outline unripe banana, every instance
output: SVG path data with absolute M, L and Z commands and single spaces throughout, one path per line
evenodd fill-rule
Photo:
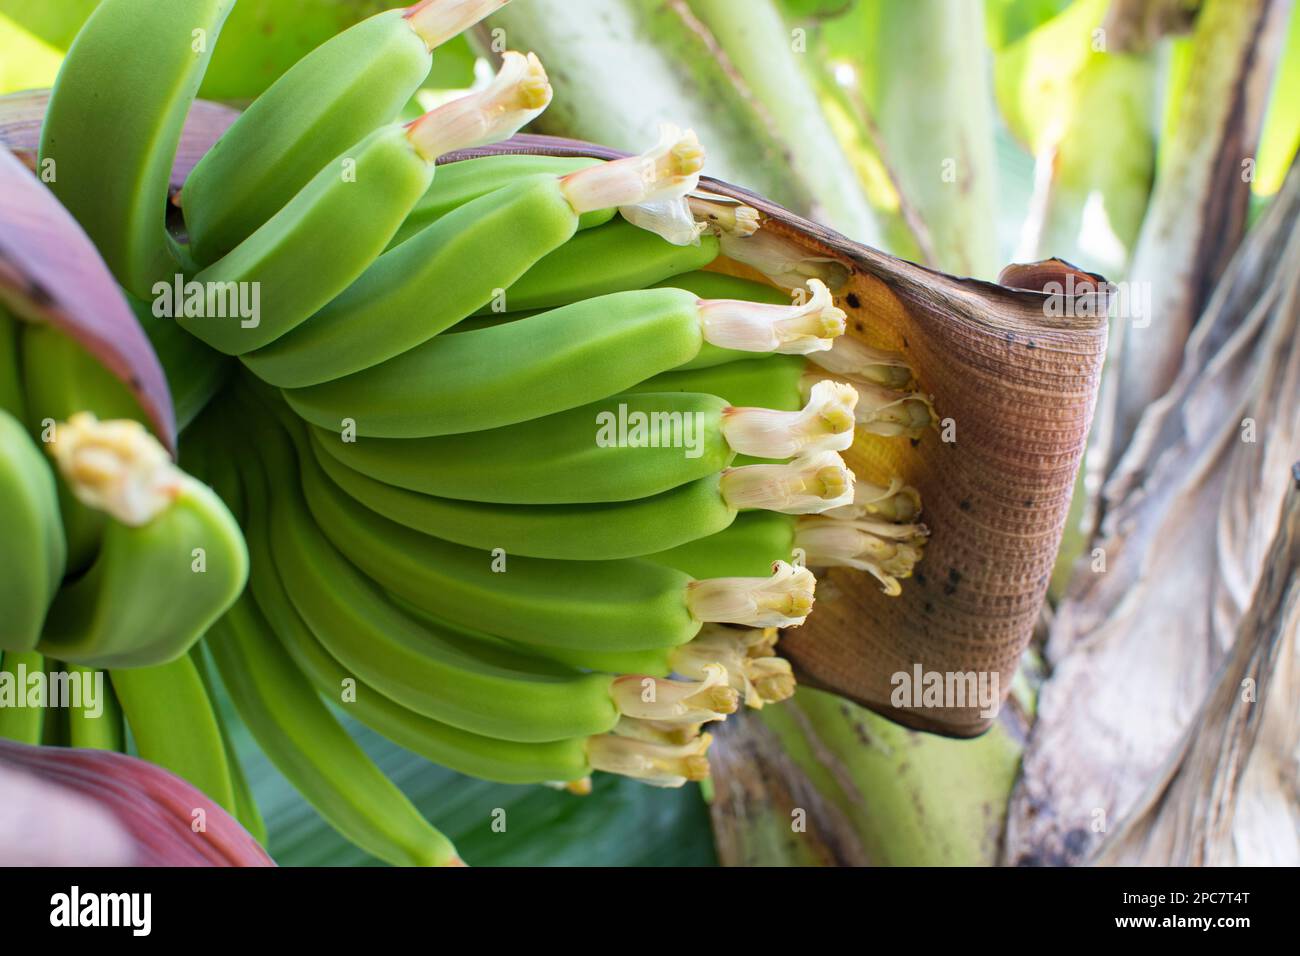
M 799 413 L 731 406 L 713 395 L 686 392 L 623 394 L 564 412 L 497 429 L 421 439 L 366 439 L 355 442 L 316 427 L 312 434 L 317 444 L 346 466 L 382 482 L 428 495 L 501 504 L 586 504 L 632 500 L 655 495 L 723 470 L 738 453 L 765 458 L 784 458 L 825 449 L 842 450 L 852 444 L 856 391 L 826 384 Z
M 41 130 L 40 160 L 44 180 L 90 236 L 117 280 L 139 298 L 147 298 L 156 280 L 180 271 L 183 257 L 164 228 L 171 170 L 184 123 L 233 0 L 104 0 L 93 12 L 68 50 L 54 87 Z
M 233 812 L 236 818 L 259 843 L 266 844 L 268 835 L 265 823 L 245 774 L 221 706 L 215 703 L 221 690 L 216 678 L 209 668 L 204 652 L 204 644 L 200 642 L 192 647 L 189 653 L 210 700 L 214 701 L 213 712 L 222 741 L 230 774 L 235 808 Z
M 204 290 L 233 289 L 255 296 L 249 315 L 191 315 L 188 309 L 178 310 L 181 325 L 221 352 L 239 355 L 264 347 L 296 327 L 350 286 L 378 257 L 433 179 L 436 158 L 444 153 L 505 138 L 543 111 L 552 93 L 540 63 L 535 57 L 508 53 L 497 77 L 489 87 L 439 107 L 409 125 L 385 125 L 322 167 L 283 207 L 228 253 L 193 277 Z M 161 283 L 154 295 L 167 293 L 168 283 Z M 339 241 L 340 231 L 346 232 L 347 242 Z
M 6 683 L 16 691 L 16 696 L 21 695 L 23 706 L 19 706 L 20 701 L 16 699 L 0 707 L 0 739 L 12 740 L 21 743 L 36 745 L 42 742 L 47 709 L 43 706 L 30 706 L 31 702 L 26 699 L 28 675 L 44 672 L 46 664 L 44 656 L 35 651 L 3 650 L 0 654 L 0 677 L 7 677 Z
M 254 456 L 244 454 L 238 463 L 243 489 L 235 487 L 239 480 L 230 461 L 218 463 L 212 474 L 214 485 L 228 501 L 239 495 L 247 501 L 247 535 L 252 562 L 251 591 L 270 628 L 269 642 L 278 641 L 320 695 L 343 705 L 363 723 L 399 745 L 458 772 L 506 783 L 533 783 L 582 779 L 591 772 L 582 738 L 540 743 L 520 743 L 474 734 L 421 715 L 399 705 L 349 672 L 323 647 L 293 607 L 275 568 L 268 538 L 269 513 L 267 480 Z M 205 460 L 205 475 L 213 463 Z
M 235 813 L 234 789 L 225 747 L 213 704 L 192 659 L 185 653 L 163 665 L 109 671 L 112 683 L 141 758 L 171 771 L 189 782 L 230 813 Z
M 561 176 L 600 164 L 601 160 L 585 157 L 566 157 L 537 154 L 503 154 L 458 161 L 441 166 L 432 185 L 412 210 L 389 246 L 390 250 L 455 210 L 481 197 L 526 178 L 541 174 Z M 618 212 L 613 206 L 582 214 L 578 229 L 585 230 L 608 222 Z
M 696 578 L 755 576 L 766 574 L 775 561 L 792 561 L 795 544 L 795 517 L 761 510 L 742 514 L 726 529 L 658 553 L 646 555 L 647 560 L 680 570 Z
M 631 392 L 671 393 L 676 392 L 702 392 L 718 396 L 733 405 L 792 411 L 803 405 L 802 383 L 807 369 L 807 361 L 803 356 L 772 355 L 701 368 L 668 371 L 652 377 L 632 387 Z
M 22 423 L 26 421 L 22 381 L 20 349 L 20 325 L 0 304 L 0 411 L 6 412 Z
M 599 561 L 636 557 L 667 549 L 724 530 L 737 516 L 738 506 L 730 501 L 733 496 L 750 508 L 768 508 L 802 513 L 832 508 L 851 499 L 852 476 L 834 454 L 797 459 L 786 466 L 743 466 L 705 476 L 656 495 L 624 502 L 557 505 L 519 505 L 470 502 L 436 497 L 388 485 L 347 467 L 323 451 L 313 436 L 311 450 L 303 450 L 304 469 L 313 473 L 319 468 L 325 476 L 304 476 L 304 480 L 325 480 L 366 508 L 408 528 L 466 547 L 527 557 L 585 561 Z M 827 481 L 821 473 L 828 468 L 837 473 L 835 481 Z
M 247 578 L 247 555 L 239 529 L 226 507 L 209 488 L 172 466 L 165 452 L 136 422 L 99 422 L 85 413 L 58 427 L 51 448 L 65 480 L 82 501 L 110 513 L 99 553 L 90 570 L 58 592 L 48 615 L 40 648 L 67 661 L 102 667 L 140 667 L 169 661 L 184 653 L 238 596 Z
M 503 4 L 506 0 L 425 0 L 409 8 L 390 10 L 372 17 L 333 37 L 300 60 L 250 105 L 191 172 L 181 198 L 195 261 L 209 265 L 238 246 L 299 193 L 317 172 L 382 125 L 393 122 L 424 81 L 431 67 L 431 51 Z
M 4 541 L 0 556 L 4 566 L 0 571 L 0 650 L 19 652 L 32 650 L 37 644 L 47 612 L 65 573 L 66 550 L 54 476 L 46 461 L 21 424 L 9 413 L 0 409 L 0 536 Z
M 645 289 L 660 281 L 705 267 L 718 257 L 718 241 L 710 236 L 702 236 L 699 245 L 675 245 L 650 231 L 619 218 L 602 226 L 578 233 L 571 240 L 540 260 L 497 299 L 477 311 L 481 315 L 501 314 L 504 322 L 511 313 L 554 308 L 613 293 Z
M 78 675 L 84 686 L 98 677 L 102 694 L 100 712 L 94 715 L 88 713 L 86 707 L 71 707 L 67 714 L 70 746 L 124 753 L 126 749 L 124 715 L 107 673 L 77 665 L 66 665 L 70 673 Z
M 264 752 L 306 799 L 345 838 L 385 861 L 397 865 L 439 866 L 453 864 L 459 859 L 451 842 L 430 824 L 347 733 L 288 656 L 250 596 L 246 593 L 213 628 L 207 641 L 235 707 Z
M 388 590 L 439 618 L 529 644 L 620 650 L 635 650 L 686 643 L 707 619 L 759 624 L 773 619 L 786 626 L 801 622 L 806 612 L 801 589 L 812 582 L 768 577 L 766 567 L 762 576 L 728 585 L 696 580 L 666 567 L 636 560 L 575 560 L 563 563 L 470 550 L 409 529 L 367 511 L 331 485 L 309 460 L 303 463 L 302 480 L 308 503 L 325 534 L 359 567 Z M 741 618 L 718 618 L 712 605 L 700 604 L 699 593 L 729 587 L 737 593 L 735 606 L 754 604 Z M 566 586 L 557 592 L 554 581 L 567 578 Z
M 302 387 L 329 381 L 369 368 L 422 344 L 492 300 L 496 293 L 510 286 L 543 256 L 566 243 L 576 233 L 582 213 L 664 197 L 677 198 L 695 186 L 704 157 L 694 136 L 666 127 L 664 139 L 649 153 L 591 167 L 560 177 L 544 173 L 522 179 L 460 207 L 378 259 L 343 293 L 299 328 L 265 348 L 245 357 L 245 363 L 264 381 L 282 387 Z
M 619 293 L 583 301 L 502 326 L 435 338 L 396 358 L 333 382 L 284 393 L 291 406 L 305 419 L 328 430 L 343 427 L 347 419 L 355 422 L 358 436 L 410 438 L 452 434 L 503 426 L 571 408 L 617 393 L 660 372 L 678 367 L 699 353 L 705 343 L 750 351 L 798 354 L 825 348 L 844 330 L 843 313 L 833 308 L 817 312 L 724 300 L 701 300 L 683 290 L 659 289 Z
M 90 412 L 107 419 L 130 419 L 144 423 L 146 418 L 137 401 L 120 380 L 96 360 L 81 344 L 50 324 L 21 323 L 20 348 L 28 429 L 46 445 L 53 439 L 55 423 L 65 421 L 80 412 Z M 103 513 L 80 502 L 63 479 L 56 475 L 60 511 L 67 544 L 67 574 L 82 572 L 94 558 L 106 521 Z

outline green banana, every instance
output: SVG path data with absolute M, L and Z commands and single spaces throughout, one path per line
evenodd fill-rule
M 38 644 L 45 617 L 65 573 L 66 550 L 54 474 L 20 422 L 6 411 L 0 410 L 0 530 L 3 536 L 4 569 L 0 574 L 0 651 L 28 652 Z
M 315 174 L 381 126 L 395 120 L 431 71 L 431 51 L 503 4 L 504 0 L 425 0 L 405 10 L 396 9 L 377 14 L 326 41 L 294 65 L 248 107 L 190 173 L 181 195 L 193 257 L 206 266 L 236 248 L 305 188 Z
M 156 281 L 183 270 L 184 255 L 166 233 L 165 219 L 172 166 L 184 123 L 233 0 L 103 0 L 76 36 L 58 73 L 42 128 L 39 160 L 43 176 L 54 193 L 87 232 L 118 281 L 140 299 L 149 297 Z
M 585 157 L 564 157 L 535 154 L 503 154 L 457 161 L 440 166 L 433 184 L 412 210 L 390 244 L 390 250 L 455 210 L 479 198 L 522 179 L 539 174 L 561 176 L 600 164 L 601 160 Z M 618 212 L 613 206 L 585 213 L 580 217 L 578 230 L 585 230 L 608 222 Z
M 183 308 L 176 309 L 178 323 L 221 352 L 238 355 L 262 348 L 297 327 L 355 282 L 384 250 L 410 210 L 433 182 L 437 157 L 451 151 L 504 138 L 542 112 L 549 103 L 552 91 L 537 58 L 509 52 L 494 82 L 487 88 L 443 105 L 410 124 L 391 124 L 376 130 L 323 166 L 289 201 L 232 250 L 197 273 L 193 281 L 214 303 L 192 311 L 188 293 L 178 288 L 175 299 L 185 296 Z M 160 283 L 155 295 L 169 293 L 168 283 Z M 239 309 L 230 309 L 229 300 L 238 297 Z M 337 239 L 345 230 L 347 242 Z
M 578 233 L 568 242 L 540 260 L 494 301 L 477 310 L 482 314 L 553 308 L 617 292 L 645 289 L 667 278 L 704 268 L 719 255 L 718 239 L 707 235 L 701 237 L 699 245 L 675 245 L 656 234 L 620 218 L 599 227 Z
M 219 701 L 218 687 L 211 674 L 203 653 L 203 642 L 192 646 L 189 654 L 205 687 L 222 740 L 230 775 L 234 800 L 234 816 L 263 846 L 267 842 L 268 834 L 264 820 L 246 776 Z
M 801 407 L 803 400 L 801 385 L 808 364 L 802 356 L 772 355 L 703 368 L 668 371 L 652 377 L 632 387 L 629 392 L 669 393 L 674 392 L 702 392 L 718 396 L 733 405 L 792 411 Z
M 807 406 L 797 412 L 733 406 L 711 394 L 685 392 L 620 394 L 589 405 L 497 429 L 421 439 L 370 439 L 352 442 L 318 427 L 313 429 L 313 441 L 346 466 L 381 482 L 425 494 L 470 501 L 517 505 L 593 504 L 646 498 L 721 471 L 739 454 L 768 459 L 788 458 L 824 450 L 843 450 L 853 443 L 855 389 L 839 383 L 823 383 L 814 387 Z M 486 521 L 497 512 L 477 509 Z
M 236 806 L 233 781 L 224 743 L 213 704 L 192 658 L 186 653 L 167 663 L 155 666 L 110 670 L 110 677 L 140 757 L 173 772 L 195 786 L 218 805 L 233 814 Z
M 32 674 L 45 673 L 45 658 L 39 652 L 6 650 L 0 656 L 0 738 L 33 745 L 42 743 L 46 711 L 45 706 L 29 706 L 27 677 Z
M 700 298 L 711 299 L 733 299 L 780 305 L 789 304 L 791 297 L 789 293 L 775 286 L 722 273 L 709 271 L 693 271 L 668 278 L 655 283 L 651 287 L 662 287 L 677 288 L 692 292 Z
M 324 533 L 349 559 L 387 590 L 456 625 L 478 629 L 523 643 L 609 650 L 634 650 L 681 644 L 691 639 L 710 616 L 702 594 L 717 589 L 736 599 L 728 607 L 746 607 L 746 614 L 776 615 L 784 625 L 806 614 L 811 583 L 775 580 L 697 581 L 670 568 L 634 559 L 602 561 L 576 560 L 559 564 L 547 560 L 470 550 L 406 528 L 365 509 L 333 486 L 311 460 L 302 461 L 301 480 L 307 503 Z M 567 580 L 563 590 L 555 589 L 556 580 Z
M 784 466 L 732 469 L 700 478 L 656 495 L 624 502 L 557 505 L 507 505 L 439 498 L 389 485 L 353 470 L 320 449 L 320 441 L 312 435 L 312 450 L 303 454 L 305 478 L 325 482 L 369 510 L 407 528 L 470 548 L 527 557 L 592 562 L 636 557 L 671 548 L 727 528 L 736 518 L 739 508 L 733 497 L 751 507 L 805 510 L 836 507 L 838 502 L 848 502 L 852 484 L 841 462 L 818 457 Z
M 101 709 L 98 715 L 87 714 L 85 707 L 72 707 L 68 710 L 69 746 L 125 753 L 126 745 L 123 711 L 105 671 L 73 665 L 67 665 L 69 673 L 78 675 L 83 685 L 98 678 L 101 696 Z
M 735 454 L 724 435 L 725 402 L 711 395 L 686 393 L 672 394 L 622 395 L 506 427 L 432 438 L 343 440 L 338 432 L 313 427 L 314 443 L 346 466 L 384 483 L 431 495 L 465 500 L 514 504 L 556 504 L 622 501 L 650 496 L 717 472 L 729 465 Z M 620 418 L 644 423 L 636 445 L 618 442 L 613 432 L 603 442 L 599 436 Z
M 792 306 L 784 309 L 728 300 L 700 300 L 684 290 L 660 289 L 617 293 L 583 301 L 501 326 L 434 338 L 396 358 L 335 381 L 284 392 L 289 403 L 305 420 L 328 429 L 345 427 L 352 420 L 357 436 L 411 438 L 461 433 L 508 425 L 575 407 L 617 393 L 656 374 L 675 368 L 697 355 L 705 341 L 725 347 L 796 354 L 829 347 L 829 341 L 844 331 L 844 313 L 834 307 L 812 310 Z
M 164 450 L 135 421 L 101 422 L 83 413 L 57 428 L 52 450 L 63 474 L 81 498 L 110 513 L 98 556 L 88 572 L 59 590 L 47 618 L 40 648 L 72 662 L 103 667 L 140 667 L 169 661 L 184 653 L 238 596 L 247 578 L 247 553 L 238 526 L 223 503 L 210 489 L 171 464 Z
M 271 628 L 270 639 L 259 644 L 249 655 L 277 640 L 322 696 L 339 702 L 348 680 L 356 690 L 343 706 L 366 725 L 409 750 L 459 772 L 504 783 L 533 783 L 582 779 L 590 773 L 583 738 L 541 743 L 519 743 L 473 734 L 423 716 L 397 704 L 344 669 L 319 642 L 293 606 L 275 569 L 267 536 L 268 513 L 266 479 L 252 456 L 244 456 L 239 462 L 248 501 L 247 531 L 253 569 L 250 584 L 253 596 Z M 228 475 L 214 483 L 227 496 L 234 479 Z
M 26 415 L 22 382 L 20 340 L 20 326 L 18 320 L 14 318 L 0 304 L 0 411 L 6 412 L 19 421 L 26 421 Z
M 705 537 L 701 537 L 668 550 L 646 555 L 646 560 L 679 570 L 695 578 L 758 576 L 768 573 L 774 561 L 791 561 L 794 549 L 796 519 L 792 516 L 773 512 L 754 511 L 742 514 L 726 529 Z
M 684 193 L 696 185 L 704 154 L 691 133 L 664 142 L 645 155 L 588 167 L 564 176 L 542 173 L 520 179 L 454 210 L 378 259 L 344 292 L 294 332 L 244 358 L 245 364 L 266 382 L 283 387 L 303 387 L 330 381 L 367 369 L 410 350 L 457 323 L 517 281 L 544 256 L 568 242 L 578 230 L 581 214 Z
M 276 635 L 247 593 L 214 625 L 207 642 L 227 689 L 243 721 L 272 762 L 334 828 L 352 842 L 385 861 L 397 865 L 438 866 L 459 862 L 453 844 L 429 823 L 348 734 L 278 643 Z
M 55 423 L 67 420 L 79 412 L 91 412 L 104 419 L 129 419 L 147 423 L 147 419 L 135 398 L 118 378 L 105 368 L 80 344 L 58 329 L 46 323 L 23 323 L 20 334 L 21 361 L 28 429 L 46 445 L 53 439 Z M 70 575 L 83 571 L 93 559 L 105 526 L 105 514 L 80 502 L 62 477 L 56 476 L 60 511 L 67 543 L 67 571 Z

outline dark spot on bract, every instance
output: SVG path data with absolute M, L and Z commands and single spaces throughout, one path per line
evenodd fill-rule
M 857 309 L 861 307 L 861 302 L 856 293 L 850 292 L 846 297 L 847 304 L 852 308 Z
M 972 506 L 969 499 L 963 499 L 959 504 L 960 509 L 967 512 L 971 511 Z
M 40 308 L 47 308 L 53 306 L 55 301 L 52 295 L 44 286 L 39 283 L 29 283 L 26 288 L 26 292 L 33 304 Z
M 1034 502 L 1033 498 L 1026 498 L 1024 501 L 1024 506 L 1028 508 L 1033 506 Z
M 932 602 L 926 601 L 923 606 L 924 611 L 928 614 L 933 612 L 934 608 Z
M 922 587 L 926 586 L 927 580 L 923 572 L 918 570 L 914 574 L 914 578 Z
M 1028 340 L 1026 344 L 1027 344 L 1027 348 L 1032 349 L 1030 350 L 1036 349 L 1036 345 L 1033 340 Z
M 855 320 L 854 325 L 855 330 L 859 332 L 865 332 L 865 324 L 860 320 Z
M 950 567 L 948 570 L 948 580 L 954 584 L 960 583 L 961 579 L 961 573 L 956 568 Z
M 945 584 L 943 587 L 943 594 L 946 596 L 951 596 L 956 593 L 957 589 L 955 585 L 951 584 Z

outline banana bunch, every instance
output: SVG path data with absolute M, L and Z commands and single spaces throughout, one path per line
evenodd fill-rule
M 25 563 L 7 620 L 23 627 L 12 651 L 110 670 L 112 689 L 142 754 L 175 769 L 246 820 L 257 820 L 211 699 L 199 633 L 237 710 L 269 757 L 333 826 L 366 850 L 395 864 L 457 864 L 456 852 L 351 740 L 336 709 L 434 762 L 493 781 L 560 784 L 581 793 L 596 770 L 672 787 L 707 777 L 708 724 L 791 696 L 795 677 L 775 649 L 780 628 L 800 626 L 814 605 L 814 566 L 862 569 L 894 595 L 924 552 L 919 495 L 896 475 L 855 476 L 841 455 L 857 442 L 923 437 L 935 416 L 902 358 L 847 340 L 832 265 L 803 257 L 763 231 L 756 209 L 698 192 L 705 152 L 693 134 L 668 125 L 646 153 L 612 161 L 525 154 L 437 161 L 509 137 L 548 106 L 553 92 L 537 57 L 509 51 L 489 84 L 406 123 L 395 122 L 425 77 L 437 46 L 500 6 L 503 0 L 429 0 L 374 16 L 321 45 L 269 88 L 196 166 L 178 198 L 184 229 L 166 228 L 167 178 L 183 121 L 232 0 L 104 0 L 70 50 L 43 129 L 42 156 L 60 171 L 51 186 L 99 246 L 173 375 L 185 428 L 180 473 L 123 410 L 105 401 L 41 401 L 61 482 L 31 445 L 15 445 L 13 510 L 46 561 Z M 183 576 L 175 563 L 186 548 L 206 551 L 210 577 Z M 128 59 L 150 65 L 129 75 L 108 65 Z M 64 371 L 34 377 L 70 389 Z M 111 423 L 83 414 L 112 408 Z

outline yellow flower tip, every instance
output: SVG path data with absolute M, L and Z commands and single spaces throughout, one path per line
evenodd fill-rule
M 852 493 L 853 475 L 846 468 L 833 465 L 829 465 L 819 469 L 816 474 L 816 478 L 821 488 L 820 497 L 826 501 L 838 501 Z
M 700 754 L 685 758 L 683 766 L 683 774 L 689 782 L 699 782 L 709 779 L 711 775 L 710 766 L 706 755 Z
M 739 707 L 739 693 L 729 685 L 717 685 L 705 689 L 688 700 L 692 705 L 715 713 L 729 715 L 735 713 Z
M 448 153 L 506 140 L 538 116 L 551 103 L 552 91 L 544 68 L 536 55 L 509 51 L 503 55 L 501 68 L 488 86 L 438 107 L 407 125 L 407 135 L 416 151 L 429 162 Z
M 148 524 L 179 496 L 188 477 L 173 464 L 167 451 L 140 423 L 129 420 L 100 421 L 90 412 L 75 413 L 66 423 L 55 424 L 53 441 L 46 447 L 77 499 L 88 506 L 106 512 L 123 524 L 137 526 Z
M 755 691 L 747 701 L 749 706 L 759 709 L 766 704 L 778 703 L 788 699 L 794 695 L 797 685 L 790 663 L 785 659 L 773 656 L 758 659 L 751 665 L 748 676 Z
M 699 171 L 703 162 L 703 150 L 693 132 L 684 132 L 670 124 L 663 124 L 657 144 L 645 153 L 592 166 L 561 177 L 559 187 L 573 210 L 579 214 L 618 206 L 628 220 L 656 231 L 651 224 L 662 221 L 675 234 L 690 232 L 687 243 L 698 239 L 698 231 L 685 200 L 698 185 Z M 639 216 L 624 207 L 642 207 L 647 213 Z M 679 239 L 669 239 L 683 245 Z
M 592 780 L 590 775 L 576 780 L 570 781 L 565 784 L 565 788 L 569 793 L 580 796 L 588 796 L 592 791 Z
M 673 178 L 680 178 L 696 176 L 702 171 L 705 160 L 705 152 L 694 131 L 688 129 L 672 144 L 668 154 L 668 175 Z

